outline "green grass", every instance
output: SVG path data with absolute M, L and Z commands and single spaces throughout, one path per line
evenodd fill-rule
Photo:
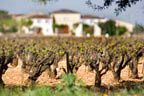
M 16 87 L 9 88 L 9 87 L 4 88 L 0 88 L 0 96 L 102 96 L 103 93 L 97 92 L 92 91 L 86 88 L 80 87 L 79 86 L 65 87 L 58 85 L 60 86 L 56 86 L 56 88 L 48 87 L 45 86 L 41 87 L 26 88 Z M 108 96 L 144 96 L 144 89 L 134 89 L 130 90 L 124 89 L 120 89 L 120 90 L 112 92 L 107 92 Z
M 27 88 L 23 90 L 23 89 L 19 87 L 17 88 L 1 88 L 0 91 L 0 96 L 94 96 L 94 93 L 91 91 L 87 89 L 78 87 L 79 86 L 74 86 L 70 88 L 65 88 L 67 87 L 63 88 L 59 88 L 58 86 L 54 89 L 50 87 L 39 87 L 31 88 Z
M 24 87 L 8 87 L 2 88 L 1 86 L 0 91 L 0 96 L 140 96 L 144 96 L 144 85 L 143 83 L 141 84 L 132 85 L 134 84 L 129 85 L 134 87 L 130 87 L 130 89 L 123 87 L 125 88 L 118 88 L 112 91 L 110 90 L 107 91 L 109 92 L 105 93 L 105 95 L 103 93 L 94 91 L 90 88 L 82 87 L 80 86 L 84 86 L 83 83 L 79 82 L 79 85 L 75 85 L 76 77 L 73 75 L 71 74 L 63 76 L 62 81 L 62 83 L 54 87 L 44 86 L 40 86 Z

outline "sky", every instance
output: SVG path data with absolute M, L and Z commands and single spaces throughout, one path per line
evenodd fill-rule
M 34 13 L 41 12 L 48 13 L 54 11 L 54 10 L 65 9 L 69 9 L 80 12 L 82 14 L 86 14 L 95 15 L 101 17 L 105 17 L 111 19 L 116 19 L 126 21 L 131 23 L 135 23 L 142 24 L 144 25 L 144 0 L 137 2 L 137 4 L 132 6 L 131 8 L 127 8 L 126 11 L 121 13 L 120 15 L 116 16 L 115 12 L 114 14 L 114 8 L 117 6 L 114 4 L 110 7 L 107 9 L 101 11 L 97 10 L 94 10 L 86 5 L 85 2 L 87 0 L 59 0 L 55 2 L 56 1 L 51 2 L 46 5 L 41 4 L 37 2 L 33 2 L 36 0 L 0 0 L 0 10 L 6 10 L 11 13 L 14 14 L 26 14 L 36 12 Z M 101 5 L 102 1 L 103 0 L 91 0 L 96 4 L 97 4 Z

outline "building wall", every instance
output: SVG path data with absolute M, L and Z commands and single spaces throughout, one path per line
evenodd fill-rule
M 43 35 L 54 35 L 53 31 L 53 27 L 51 26 L 53 26 L 53 22 L 52 18 L 45 18 L 47 19 L 43 18 L 42 19 L 36 18 L 34 18 L 32 19 L 33 23 L 31 26 L 31 28 L 38 27 L 40 27 L 42 30 Z
M 56 24 L 63 25 L 61 24 L 66 25 L 68 25 L 70 30 L 74 29 L 73 28 L 73 26 L 75 23 L 79 23 L 81 20 L 81 15 L 77 13 L 71 13 L 67 14 L 61 13 L 55 14 L 57 13 L 54 13 L 50 15 L 55 18 L 55 20 Z
M 92 26 L 96 23 L 97 25 L 99 21 L 98 19 L 82 19 L 82 22 L 85 24 Z
M 94 26 L 94 36 L 100 36 L 101 32 L 101 30 L 99 26 L 98 25 L 99 22 L 103 22 L 103 23 L 107 21 L 108 19 L 91 18 L 81 18 L 81 14 L 79 13 L 52 13 L 51 16 L 51 18 L 32 18 L 33 24 L 29 27 L 31 28 L 24 28 L 26 31 L 26 33 L 33 33 L 33 31 L 29 29 L 36 27 L 40 27 L 42 29 L 42 33 L 45 35 L 54 35 L 53 28 L 53 19 L 52 17 L 56 18 L 55 19 L 56 24 L 63 25 L 61 24 L 66 25 L 68 25 L 69 29 L 69 31 L 73 31 L 73 25 L 77 23 L 79 23 L 79 25 L 75 31 L 75 35 L 78 36 L 82 36 L 83 34 L 83 27 L 81 23 L 87 24 L 91 26 Z M 132 32 L 134 27 L 134 25 L 123 21 L 116 20 L 116 26 L 124 26 L 129 30 L 127 31 Z M 15 18 L 15 19 L 20 20 L 27 17 L 27 18 L 30 16 L 18 16 L 16 17 Z
M 99 20 L 101 19 L 93 18 L 88 18 L 86 19 L 82 19 L 82 23 L 85 24 L 89 25 L 94 27 L 94 33 L 93 31 L 94 34 L 93 35 L 97 37 L 101 36 L 101 29 L 98 25 L 99 22 L 103 22 Z
M 94 26 L 94 36 L 96 37 L 100 37 L 102 35 L 102 31 L 100 27 L 96 24 Z
M 82 37 L 83 35 L 83 24 L 81 22 L 76 29 L 74 31 L 76 37 Z
M 116 26 L 123 26 L 127 28 L 129 32 L 132 32 L 134 27 L 134 25 L 130 23 L 122 21 L 116 20 Z
M 108 21 L 110 19 L 104 18 L 100 19 L 99 20 L 100 23 L 104 23 Z
M 17 21 L 21 21 L 22 19 L 26 19 L 26 16 L 22 16 L 24 15 L 20 16 L 12 16 L 13 19 Z

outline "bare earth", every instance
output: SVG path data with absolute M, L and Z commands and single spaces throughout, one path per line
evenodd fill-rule
M 25 85 L 25 83 L 28 77 L 28 74 L 23 72 L 21 68 L 21 67 L 20 63 L 19 66 L 18 66 L 14 68 L 15 67 L 10 67 L 3 76 L 3 81 L 4 79 L 5 84 L 10 85 Z M 79 79 L 83 81 L 86 85 L 93 85 L 94 83 L 95 73 L 93 72 L 89 72 L 87 67 L 83 65 L 82 65 L 77 72 L 77 74 L 76 74 L 78 78 Z M 52 86 L 57 84 L 61 82 L 60 81 L 59 79 L 53 79 L 49 77 L 47 72 L 43 72 L 43 74 L 38 78 L 37 83 L 41 85 L 48 85 Z M 105 85 L 111 85 L 115 84 L 114 81 L 113 77 L 112 72 L 108 71 L 102 78 L 102 84 Z M 127 66 L 122 72 L 122 80 L 129 80 L 133 81 L 133 79 L 129 79 L 130 74 L 129 69 Z M 143 76 L 142 71 L 142 64 L 139 64 L 138 68 L 139 70 L 139 76 L 141 77 Z M 139 81 L 139 79 L 135 79 L 135 81 Z

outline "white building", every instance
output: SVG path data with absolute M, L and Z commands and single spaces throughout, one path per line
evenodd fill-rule
M 123 26 L 127 28 L 128 32 L 133 32 L 133 30 L 135 26 L 135 25 L 130 23 L 118 20 L 114 20 L 116 21 L 116 26 Z
M 28 19 L 32 20 L 33 24 L 32 25 L 28 27 L 28 26 L 23 27 L 25 33 L 28 34 L 41 34 L 47 36 L 59 35 L 64 36 L 70 36 L 74 34 L 75 36 L 80 37 L 84 35 L 91 36 L 89 35 L 91 34 L 95 36 L 96 37 L 98 37 L 102 35 L 102 31 L 98 24 L 100 23 L 104 23 L 109 20 L 108 19 L 95 16 L 90 15 L 86 15 L 80 16 L 82 15 L 78 12 L 70 10 L 64 9 L 60 9 L 62 10 L 59 10 L 51 12 L 50 16 L 46 15 L 42 13 L 24 15 L 22 14 L 13 15 L 13 18 L 17 20 Z M 116 26 L 124 26 L 129 30 L 127 31 L 132 32 L 134 27 L 135 26 L 131 24 L 123 21 L 115 20 L 116 22 Z M 88 30 L 88 32 L 84 32 L 84 24 L 89 25 L 91 27 L 90 32 L 92 28 L 92 33 L 90 33 Z M 55 25 L 56 23 L 56 26 L 52 26 Z M 86 34 L 88 33 L 89 32 L 90 34 Z M 52 29 L 55 28 L 55 30 Z M 54 31 L 56 32 L 53 32 Z
M 22 14 L 13 14 L 11 15 L 13 19 L 19 21 L 23 19 L 26 19 L 28 17 L 26 15 Z
M 101 35 L 101 29 L 98 25 L 98 23 L 102 22 L 106 22 L 106 19 L 94 16 L 90 15 L 85 15 L 81 17 L 82 21 L 83 24 L 87 24 L 87 25 L 95 27 L 94 28 L 94 32 L 93 33 L 95 34 L 92 34 L 96 37 L 102 36 Z
M 94 24 L 94 36 L 96 37 L 100 37 L 102 35 L 102 31 L 100 27 L 96 24 Z
M 39 32 L 40 30 L 42 34 L 47 36 L 54 35 L 53 28 L 53 19 L 46 15 L 35 15 L 30 17 L 33 23 L 31 26 L 31 28 L 40 28 Z
M 83 35 L 83 24 L 81 23 L 77 23 L 77 24 L 76 28 L 73 28 L 73 31 L 76 37 L 82 37 Z
M 32 25 L 29 27 L 23 27 L 23 29 L 26 34 L 41 34 L 45 36 L 50 36 L 54 35 L 53 28 L 53 19 L 51 18 L 47 15 L 44 15 L 40 14 L 42 15 L 38 14 L 40 15 L 33 15 L 28 18 L 31 20 L 32 20 Z
M 86 24 L 93 26 L 94 24 L 103 23 L 107 21 L 107 19 L 105 18 L 95 16 L 91 15 L 85 15 L 81 16 L 81 18 L 83 23 Z
M 81 14 L 78 12 L 66 9 L 60 9 L 62 10 L 57 10 L 51 13 L 51 16 L 54 20 L 57 25 L 67 25 L 68 27 L 68 31 L 70 32 L 66 33 L 70 35 L 72 34 L 73 26 L 74 24 L 79 23 L 80 23 L 81 19 Z

